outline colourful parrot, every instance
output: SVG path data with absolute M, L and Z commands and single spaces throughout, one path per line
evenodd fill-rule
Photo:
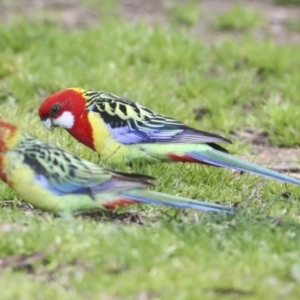
M 290 177 L 230 155 L 227 150 L 217 144 L 219 142 L 231 143 L 228 139 L 209 133 L 192 128 L 170 117 L 157 113 L 138 103 L 106 92 L 76 88 L 69 88 L 55 93 L 44 100 L 39 109 L 39 115 L 45 127 L 49 129 L 59 126 L 65 128 L 75 139 L 99 153 L 103 159 L 115 164 L 129 163 L 138 159 L 152 163 L 165 162 L 190 162 L 234 169 L 264 176 L 299 185 L 300 181 Z
M 39 209 L 50 211 L 60 216 L 69 215 L 73 212 L 98 208 L 106 208 L 113 209 L 121 205 L 143 203 L 158 204 L 180 208 L 192 208 L 205 211 L 233 213 L 234 209 L 229 206 L 200 201 L 147 190 L 153 184 L 149 182 L 153 177 L 137 174 L 129 174 L 108 170 L 80 158 L 69 152 L 53 146 L 22 133 L 20 129 L 12 124 L 0 119 L 0 178 L 9 185 L 28 202 Z

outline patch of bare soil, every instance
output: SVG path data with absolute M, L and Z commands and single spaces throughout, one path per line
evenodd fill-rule
M 213 23 L 215 18 L 220 14 L 226 12 L 235 3 L 250 9 L 255 9 L 261 12 L 265 22 L 265 27 L 254 30 L 254 35 L 261 39 L 272 38 L 277 42 L 286 43 L 284 42 L 293 43 L 300 42 L 300 33 L 287 30 L 286 23 L 291 20 L 299 20 L 300 12 L 300 6 L 277 5 L 270 1 L 266 1 L 254 0 L 250 1 L 244 0 L 199 0 L 199 9 L 200 17 L 198 22 L 190 28 L 190 32 L 201 39 L 210 42 L 218 40 L 229 36 L 235 38 L 239 38 L 242 33 L 230 31 L 218 31 L 213 29 Z M 184 4 L 189 2 L 188 0 L 174 1 L 163 0 L 165 1 L 155 0 L 150 1 L 144 0 L 119 0 L 122 8 L 122 15 L 126 20 L 131 22 L 140 21 L 146 21 L 154 24 L 158 24 L 162 25 L 167 23 L 168 14 L 176 3 Z
M 0 270 L 5 268 L 12 267 L 17 270 L 27 270 L 30 274 L 33 268 L 33 265 L 44 260 L 47 254 L 54 252 L 58 248 L 54 246 L 53 246 L 44 251 L 40 251 L 33 253 L 29 255 L 13 255 L 4 257 L 0 257 Z
M 268 133 L 264 130 L 260 128 L 256 128 L 244 127 L 237 130 L 235 130 L 231 133 L 233 137 L 238 137 L 238 138 L 246 141 L 249 143 L 256 145 L 261 145 L 268 146 L 270 145 L 270 141 Z
M 241 157 L 249 161 L 253 161 L 257 164 L 268 167 L 276 171 L 285 173 L 289 173 L 291 176 L 300 178 L 300 174 L 294 174 L 299 172 L 300 168 L 299 160 L 300 154 L 300 149 L 286 148 L 269 147 L 261 145 L 253 145 L 251 151 L 251 155 L 243 156 Z
M 212 30 L 212 20 L 218 15 L 225 12 L 235 3 L 250 9 L 255 9 L 261 12 L 265 22 L 265 26 L 254 30 L 254 34 L 259 39 L 271 38 L 280 43 L 296 43 L 300 42 L 300 33 L 287 30 L 286 23 L 291 20 L 299 20 L 300 12 L 300 6 L 277 5 L 270 1 L 266 1 L 254 0 L 250 1 L 244 0 L 206 0 L 201 2 L 200 8 L 201 16 L 200 21 L 190 30 L 200 38 L 210 41 L 215 41 L 229 36 L 235 38 L 241 37 L 239 32 L 226 31 L 228 32 Z
M 156 211 L 152 212 L 145 212 L 141 206 L 137 203 L 135 206 L 136 210 L 128 207 L 123 209 L 122 211 L 114 210 L 105 210 L 101 209 L 84 212 L 80 212 L 74 213 L 74 218 L 90 219 L 99 222 L 111 222 L 118 223 L 126 225 L 148 225 L 157 221 L 161 216 L 161 212 Z M 46 217 L 48 216 L 53 217 L 51 213 L 42 211 L 23 201 L 18 201 L 16 204 L 14 200 L 6 200 L 0 202 L 0 207 L 12 207 L 15 205 L 20 209 L 24 211 L 24 214 L 28 213 L 32 213 L 38 215 Z M 174 215 L 169 214 L 165 211 L 163 215 L 168 216 L 168 220 L 178 220 L 187 219 L 191 222 L 198 223 L 199 217 L 202 213 L 201 211 L 192 210 L 178 209 Z M 30 229 L 28 227 L 19 224 L 11 223 L 0 223 L 0 232 L 7 233 L 14 231 L 19 231 L 26 232 Z
M 121 212 L 109 210 L 94 210 L 96 211 L 83 212 L 74 214 L 75 217 L 80 217 L 84 219 L 92 219 L 101 222 L 112 222 L 110 221 L 126 224 L 131 224 L 144 225 L 150 219 L 144 216 L 142 211 L 129 210 L 124 212 Z M 15 205 L 26 213 L 33 213 L 38 215 L 47 216 L 51 216 L 51 213 L 46 212 L 36 209 L 30 204 L 23 201 L 19 201 L 15 204 L 15 200 L 7 200 L 0 202 L 0 207 L 12 207 Z M 0 231 L 7 233 L 15 230 L 27 232 L 28 228 L 26 226 L 22 226 L 17 224 L 9 223 L 0 223 Z
M 46 20 L 59 20 L 65 28 L 74 28 L 92 26 L 99 23 L 102 16 L 120 16 L 128 22 L 136 22 L 143 21 L 151 24 L 166 25 L 168 22 L 169 13 L 176 4 L 184 4 L 190 2 L 187 0 L 176 1 L 164 0 L 121 0 L 117 1 L 121 8 L 121 12 L 106 8 L 100 1 L 93 1 L 93 6 L 89 6 L 82 1 L 78 0 L 68 0 L 64 1 L 56 0 L 35 0 L 11 1 L 0 0 L 0 18 L 1 22 L 6 23 L 9 18 L 15 15 L 22 15 L 30 19 L 37 17 L 42 17 Z M 300 12 L 300 6 L 294 5 L 277 5 L 270 1 L 264 1 L 254 0 L 250 1 L 244 0 L 199 0 L 199 8 L 200 16 L 199 21 L 190 28 L 190 32 L 202 39 L 211 42 L 229 36 L 237 38 L 241 35 L 237 32 L 221 32 L 213 29 L 212 25 L 215 17 L 229 9 L 231 5 L 238 4 L 250 9 L 257 9 L 261 12 L 266 22 L 265 27 L 254 30 L 254 34 L 260 39 L 271 38 L 279 42 L 285 43 L 286 42 L 291 43 L 300 42 L 300 32 L 290 32 L 286 27 L 286 23 L 291 20 L 299 20 Z
M 129 224 L 133 224 L 144 225 L 146 221 L 144 215 L 143 217 L 143 212 L 137 211 L 133 211 L 133 210 L 120 213 L 121 212 L 113 211 L 108 211 L 105 210 L 101 211 L 95 211 L 80 213 L 76 214 L 76 215 L 85 219 L 91 219 L 96 220 L 102 222 L 108 222 L 113 221 L 118 223 Z
M 63 27 L 69 29 L 81 28 L 96 25 L 101 19 L 100 9 L 93 9 L 82 4 L 82 2 L 75 0 L 67 0 L 63 1 L 57 0 L 34 0 L 12 1 L 5 1 L 0 0 L 0 19 L 2 23 L 6 24 L 8 20 L 15 16 L 21 16 L 26 17 L 29 21 L 38 18 L 43 19 L 46 21 L 60 21 Z
M 239 289 L 229 288 L 209 288 L 205 290 L 208 292 L 213 292 L 214 294 L 225 295 L 229 295 L 237 297 L 246 296 L 248 296 L 254 293 L 251 291 Z
M 268 167 L 276 171 L 281 172 L 292 173 L 296 173 L 300 171 L 300 166 L 299 162 L 300 154 L 300 149 L 294 148 L 284 148 L 274 147 L 270 146 L 269 136 L 264 130 L 257 128 L 241 128 L 240 130 L 236 130 L 232 132 L 232 136 L 246 141 L 252 145 L 251 154 L 242 156 L 246 160 L 255 162 L 257 164 Z M 293 174 L 294 177 L 300 178 L 300 174 Z
M 4 233 L 8 233 L 16 231 L 17 232 L 27 232 L 29 230 L 28 227 L 17 223 L 10 223 L 6 222 L 8 223 L 0 223 L 0 232 Z

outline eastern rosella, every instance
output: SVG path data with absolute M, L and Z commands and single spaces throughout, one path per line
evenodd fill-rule
M 243 171 L 300 185 L 300 181 L 296 179 L 246 161 L 228 154 L 228 151 L 215 143 L 222 142 L 231 143 L 228 139 L 206 132 L 192 128 L 170 117 L 157 113 L 138 103 L 103 91 L 87 90 L 76 88 L 69 88 L 55 93 L 44 100 L 39 109 L 39 116 L 46 128 L 50 129 L 57 126 L 65 128 L 75 139 L 99 153 L 103 159 L 107 159 L 112 163 L 118 164 L 124 162 L 131 162 L 135 160 L 143 160 L 151 163 L 164 162 L 188 162 L 204 164 Z
M 158 204 L 182 208 L 192 208 L 205 211 L 233 213 L 234 209 L 228 206 L 194 200 L 152 191 L 145 189 L 153 185 L 148 181 L 155 178 L 149 176 L 117 172 L 102 168 L 88 161 L 81 159 L 73 154 L 22 133 L 20 129 L 12 124 L 0 119 L 0 178 L 9 185 L 28 202 L 39 209 L 50 211 L 58 215 L 70 215 L 72 212 L 97 208 L 108 208 L 113 209 L 118 206 L 129 204 L 143 203 Z

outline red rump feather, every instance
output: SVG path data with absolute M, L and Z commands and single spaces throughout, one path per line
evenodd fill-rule
M 12 124 L 7 122 L 0 116 L 0 177 L 4 182 L 9 183 L 6 175 L 2 170 L 3 160 L 2 152 L 3 152 L 9 149 L 7 149 L 7 144 L 10 140 L 10 138 L 14 135 L 17 130 L 17 128 L 16 126 Z
M 207 165 L 213 165 L 205 162 L 203 162 L 198 160 L 188 156 L 189 155 L 178 155 L 174 153 L 169 153 L 167 156 L 171 159 L 175 161 L 184 162 L 197 163 Z M 213 166 L 215 166 L 214 164 Z
M 132 200 L 131 200 L 127 198 L 118 198 L 114 200 L 109 202 L 110 203 L 105 204 L 104 207 L 108 209 L 115 209 L 119 206 L 125 206 L 131 204 L 135 204 L 139 202 Z
M 6 174 L 2 171 L 3 159 L 2 155 L 1 157 L 0 155 L 0 177 L 4 182 L 9 183 L 7 179 L 7 178 Z

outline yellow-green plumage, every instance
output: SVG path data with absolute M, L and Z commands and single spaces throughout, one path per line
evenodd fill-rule
M 230 142 L 229 140 L 217 135 L 192 128 L 173 118 L 157 113 L 138 103 L 103 91 L 85 90 L 77 88 L 69 88 L 50 95 L 41 105 L 39 109 L 39 115 L 45 126 L 49 129 L 53 126 L 61 126 L 80 142 L 98 152 L 104 160 L 112 164 L 129 163 L 136 161 L 141 161 L 150 163 L 171 162 L 190 162 L 234 169 L 300 185 L 300 181 L 296 179 L 243 160 L 228 154 L 227 150 L 215 143 Z
M 45 210 L 58 214 L 67 214 L 77 211 L 98 208 L 114 208 L 120 205 L 133 204 L 140 202 L 166 205 L 175 207 L 188 208 L 219 212 L 234 212 L 231 207 L 179 197 L 175 197 L 165 194 L 144 190 L 153 185 L 148 181 L 155 178 L 137 174 L 127 174 L 105 169 L 85 160 L 81 159 L 73 154 L 21 133 L 14 125 L 0 120 L 0 178 L 20 194 L 22 198 L 36 207 Z

